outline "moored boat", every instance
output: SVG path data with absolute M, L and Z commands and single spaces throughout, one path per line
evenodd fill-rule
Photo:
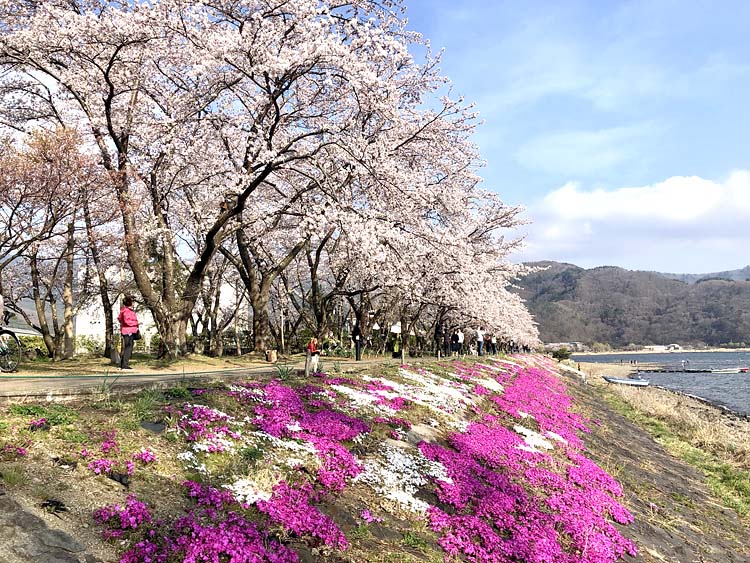
M 741 373 L 747 373 L 750 368 L 744 367 L 740 367 L 736 368 L 730 368 L 714 369 L 710 370 L 710 373 L 724 374 Z
M 613 383 L 618 384 L 634 386 L 647 386 L 651 383 L 649 380 L 641 379 L 619 378 L 607 376 L 603 376 L 603 379 L 609 383 Z

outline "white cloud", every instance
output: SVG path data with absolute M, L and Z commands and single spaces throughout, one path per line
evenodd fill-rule
M 676 176 L 655 184 L 638 187 L 628 187 L 611 190 L 595 189 L 586 190 L 576 183 L 569 183 L 550 193 L 529 208 L 528 215 L 535 222 L 529 229 L 526 248 L 519 258 L 523 260 L 540 260 L 547 259 L 571 262 L 582 266 L 617 265 L 629 268 L 692 273 L 699 273 L 737 268 L 750 264 L 750 170 L 736 170 L 721 182 L 695 177 Z

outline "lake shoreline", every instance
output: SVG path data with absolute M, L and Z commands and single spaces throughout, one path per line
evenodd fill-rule
M 680 447 L 689 448 L 679 420 L 648 413 L 650 405 L 669 404 L 666 415 L 674 413 L 706 420 L 707 425 L 733 429 L 738 422 L 722 414 L 715 408 L 657 388 L 638 388 L 608 384 L 601 377 L 607 375 L 622 377 L 627 375 L 629 365 L 582 363 L 581 368 L 587 381 L 567 369 L 563 372 L 567 378 L 574 378 L 568 386 L 575 396 L 580 409 L 592 421 L 591 432 L 585 439 L 588 451 L 600 466 L 612 470 L 622 485 L 627 507 L 636 516 L 634 525 L 628 528 L 629 537 L 639 545 L 639 555 L 635 558 L 623 558 L 631 562 L 658 563 L 677 561 L 676 554 L 680 554 L 679 561 L 720 561 L 728 563 L 745 563 L 750 555 L 744 540 L 747 522 L 743 507 L 727 502 L 723 491 L 714 490 L 715 475 L 690 459 Z M 575 370 L 576 362 L 563 362 Z M 750 433 L 750 422 L 744 426 Z
M 621 355 L 662 354 L 698 353 L 718 352 L 719 353 L 750 352 L 750 348 L 682 348 L 675 350 L 651 350 L 647 349 L 637 350 L 614 350 L 598 352 L 591 351 L 583 352 L 572 352 L 573 356 L 579 355 L 592 356 Z
M 592 362 L 575 362 L 581 365 L 582 371 L 587 374 L 587 381 L 606 386 L 615 385 L 605 382 L 602 376 L 608 376 L 626 378 L 634 374 L 634 369 L 632 365 L 628 364 L 598 363 Z M 648 392 L 648 389 L 656 389 L 700 403 L 706 407 L 714 409 L 727 417 L 750 423 L 750 415 L 736 411 L 726 406 L 688 392 L 672 389 L 662 385 L 652 384 L 647 387 L 641 388 L 644 392 Z

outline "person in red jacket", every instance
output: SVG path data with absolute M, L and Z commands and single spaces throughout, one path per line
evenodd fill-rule
M 133 298 L 127 295 L 123 300 L 123 305 L 118 316 L 122 340 L 122 352 L 120 360 L 120 369 L 132 369 L 129 364 L 134 345 L 134 336 L 139 330 L 139 322 L 136 313 L 132 310 L 133 302 Z
M 318 364 L 319 360 L 320 352 L 317 345 L 317 340 L 314 336 L 310 341 L 307 346 L 307 350 L 306 375 L 310 373 L 316 373 L 318 369 Z

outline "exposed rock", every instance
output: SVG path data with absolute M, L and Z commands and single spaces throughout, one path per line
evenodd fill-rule
M 0 563 L 97 563 L 101 561 L 86 552 L 85 547 L 72 537 L 60 531 L 51 529 L 42 519 L 26 510 L 8 495 L 0 496 Z

